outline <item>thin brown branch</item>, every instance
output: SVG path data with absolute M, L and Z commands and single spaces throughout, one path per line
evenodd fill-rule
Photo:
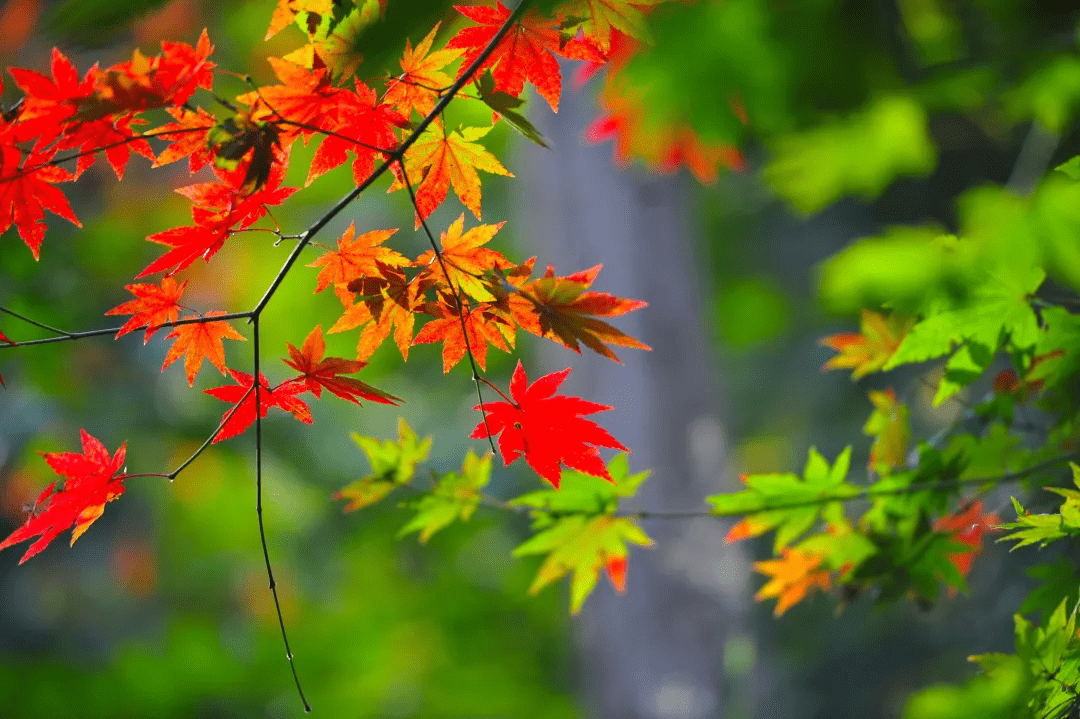
M 61 336 L 23 341 L 10 345 L 0 343 L 0 349 L 12 347 L 22 347 L 47 344 L 66 341 L 77 340 L 100 336 L 114 335 L 122 329 L 122 327 L 103 328 L 104 329 L 65 333 Z M 195 324 L 238 319 L 247 319 L 251 317 L 251 312 L 235 312 L 222 315 L 193 317 L 162 323 L 159 327 L 173 327 L 190 324 Z M 147 325 L 143 325 L 131 331 L 133 332 Z
M 531 0 L 524 0 L 514 10 L 477 57 L 451 86 L 429 114 L 419 123 L 405 140 L 363 182 L 343 197 L 326 213 L 303 233 L 303 238 L 287 259 L 254 309 L 252 314 L 257 316 L 271 299 L 309 241 L 369 187 L 386 173 L 394 162 L 403 158 L 404 154 L 418 139 L 425 130 L 440 116 L 457 93 L 469 82 L 481 66 L 494 51 L 498 44 L 531 5 Z
M 486 434 L 493 453 L 496 449 L 488 421 L 480 386 L 481 378 L 470 341 L 464 313 L 464 305 L 459 288 L 456 287 L 448 272 L 446 264 L 434 236 L 427 223 L 426 217 L 421 216 L 414 189 L 403 164 L 399 161 L 399 166 L 406 187 L 415 211 L 419 217 L 426 236 L 445 277 L 454 299 L 467 355 L 470 365 Z

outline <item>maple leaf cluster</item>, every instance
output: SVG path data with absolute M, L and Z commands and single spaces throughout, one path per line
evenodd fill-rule
M 132 152 L 154 160 L 155 156 L 145 136 L 132 129 L 142 122 L 136 116 L 145 110 L 161 107 L 182 108 L 197 88 L 211 89 L 214 64 L 207 59 L 213 49 L 204 31 L 195 47 L 182 43 L 163 43 L 162 53 L 150 59 L 136 51 L 132 60 L 101 70 L 95 65 L 80 79 L 72 62 L 58 50 L 53 50 L 50 77 L 29 69 L 11 68 L 10 73 L 24 96 L 20 104 L 0 119 L 0 233 L 14 226 L 37 260 L 46 228 L 45 209 L 81 227 L 58 183 L 76 180 L 102 153 L 120 180 Z M 65 169 L 58 164 L 64 160 L 74 161 L 74 170 Z
M 279 0 L 267 37 L 294 23 L 305 31 L 308 43 L 293 53 L 268 59 L 276 79 L 205 110 L 198 100 L 213 97 L 216 64 L 210 60 L 213 48 L 205 30 L 194 45 L 167 41 L 153 58 L 136 51 L 129 60 L 104 69 L 94 65 L 81 76 L 66 55 L 54 50 L 49 76 L 25 68 L 10 71 L 24 98 L 0 120 L 0 232 L 13 226 L 37 259 L 42 252 L 46 210 L 79 225 L 60 184 L 77 180 L 103 155 L 119 181 L 134 154 L 159 167 L 186 160 L 187 171 L 209 174 L 209 179 L 176 190 L 191 203 L 191 223 L 151 233 L 146 240 L 165 249 L 125 287 L 133 297 L 105 313 L 127 317 L 116 338 L 142 330 L 144 345 L 162 328 L 168 348 L 162 370 L 183 359 L 184 374 L 192 387 L 206 361 L 233 382 L 204 391 L 229 405 L 211 439 L 214 443 L 238 436 L 275 407 L 304 423 L 313 422 L 309 402 L 328 393 L 347 401 L 395 404 L 401 400 L 354 377 L 388 337 L 406 360 L 413 344 L 441 343 L 444 373 L 467 358 L 474 372 L 487 371 L 488 350 L 515 351 L 520 329 L 581 353 L 582 345 L 617 362 L 613 347 L 649 348 L 607 322 L 646 303 L 591 290 L 601 266 L 559 277 L 552 267 L 534 277 L 535 258 L 516 263 L 491 245 L 504 223 L 468 225 L 464 213 L 436 234 L 429 226 L 433 213 L 453 194 L 478 222 L 482 217 L 481 175 L 514 177 L 484 144 L 495 125 L 504 122 L 533 140 L 544 141 L 518 110 L 528 84 L 556 111 L 563 84 L 557 57 L 585 62 L 595 69 L 610 61 L 617 33 L 639 27 L 640 3 L 569 4 L 550 13 L 511 11 L 501 4 L 457 7 L 465 25 L 438 45 L 439 24 L 414 46 L 406 40 L 400 73 L 380 80 L 360 80 L 347 50 L 349 37 L 373 19 L 356 10 L 343 16 L 325 0 Z M 569 370 L 546 376 L 529 386 L 520 362 L 504 401 L 477 405 L 485 415 L 472 437 L 496 439 L 506 464 L 521 458 L 556 488 L 565 467 L 612 481 L 597 448 L 627 449 L 586 416 L 608 407 L 555 393 Z M 331 248 L 313 241 L 313 234 L 342 209 L 344 203 L 308 232 L 288 235 L 272 212 L 301 188 L 283 186 L 296 142 L 317 143 L 304 186 L 347 164 L 358 193 L 387 173 L 390 192 L 406 190 L 415 209 L 414 230 L 423 227 L 432 247 L 410 258 L 393 248 L 395 229 L 359 229 L 354 221 Z M 354 357 L 328 357 L 321 324 L 298 347 L 288 343 L 284 363 L 297 374 L 273 384 L 258 367 L 249 373 L 229 364 L 225 340 L 247 340 L 232 322 L 255 319 L 302 250 L 322 246 L 325 252 L 307 264 L 318 269 L 314 293 L 331 289 L 343 305 L 342 315 L 327 332 L 360 331 Z M 247 312 L 192 308 L 183 303 L 191 279 L 181 276 L 197 259 L 209 264 L 226 244 L 256 231 L 297 242 L 294 254 L 257 309 Z M 442 115 L 448 103 L 482 103 L 491 110 L 491 125 L 450 128 Z M 48 511 L 31 517 L 7 542 L 19 541 L 70 504 L 77 477 L 67 474 L 72 489 L 41 498 Z M 626 554 L 612 557 L 612 577 L 618 577 Z M 477 94 L 457 93 L 471 82 Z M 56 533 L 42 532 L 41 547 Z M 90 522 L 79 520 L 77 534 Z

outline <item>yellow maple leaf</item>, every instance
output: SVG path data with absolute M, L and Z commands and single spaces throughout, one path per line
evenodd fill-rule
M 774 597 L 778 599 L 774 612 L 775 616 L 780 616 L 789 608 L 803 599 L 815 586 L 827 591 L 831 585 L 831 576 L 829 570 L 818 570 L 823 558 L 788 547 L 784 548 L 780 559 L 754 562 L 754 570 L 772 576 L 754 597 L 757 602 Z
M 862 314 L 859 333 L 844 333 L 831 335 L 820 340 L 820 344 L 840 352 L 823 366 L 822 370 L 849 368 L 853 369 L 852 378 L 856 380 L 866 375 L 880 370 L 890 359 L 913 324 L 912 321 L 901 318 L 894 314 L 887 319 L 879 313 L 864 309 Z
M 426 218 L 443 202 L 451 186 L 462 202 L 477 218 L 481 220 L 481 183 L 477 170 L 510 177 L 514 177 L 486 148 L 476 142 L 490 131 L 491 127 L 472 127 L 446 132 L 441 123 L 433 123 L 405 153 L 404 169 L 415 191 L 417 211 L 416 227 L 419 227 L 421 218 Z M 389 190 L 393 192 L 406 186 L 400 175 Z
M 479 301 L 490 302 L 496 299 L 483 280 L 484 274 L 494 268 L 505 270 L 513 268 L 514 264 L 498 251 L 484 247 L 502 227 L 504 223 L 493 225 L 480 225 L 464 232 L 464 217 L 462 213 L 441 236 L 443 262 L 436 261 L 433 250 L 427 251 L 417 258 L 415 265 L 426 267 L 425 271 L 446 287 L 451 280 L 456 289 Z M 446 273 L 442 272 L 445 263 Z
M 438 23 L 431 31 L 414 49 L 407 38 L 405 53 L 400 62 L 403 73 L 390 80 L 384 99 L 385 103 L 393 105 L 400 114 L 408 118 L 414 108 L 420 116 L 426 116 L 432 112 L 440 91 L 453 83 L 453 77 L 442 71 L 444 67 L 459 58 L 465 50 L 457 48 L 445 49 L 430 53 L 431 46 L 439 27 Z

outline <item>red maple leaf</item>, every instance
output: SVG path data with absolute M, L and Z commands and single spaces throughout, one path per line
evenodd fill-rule
M 282 84 L 266 86 L 238 97 L 237 101 L 252 107 L 251 120 L 256 121 L 283 121 L 286 126 L 281 128 L 281 140 L 286 146 L 302 134 L 307 139 L 315 132 L 314 128 L 322 125 L 337 126 L 345 121 L 349 113 L 348 89 L 332 86 L 330 71 L 320 63 L 311 69 L 286 60 L 270 57 L 269 61 Z
M 944 516 L 935 521 L 933 529 L 940 532 L 951 532 L 955 541 L 970 547 L 969 551 L 950 554 L 948 558 L 962 575 L 967 575 L 975 557 L 981 552 L 983 535 L 989 531 L 995 531 L 995 526 L 1002 522 L 996 513 L 984 513 L 982 500 L 973 501 L 964 511 L 957 514 Z
M 296 192 L 298 188 L 280 186 L 286 174 L 289 152 L 285 150 L 278 154 L 265 179 L 253 191 L 247 191 L 242 187 L 245 168 L 239 167 L 233 172 L 216 172 L 223 182 L 201 183 L 178 188 L 176 192 L 190 199 L 195 206 L 212 212 L 227 213 L 231 222 L 246 227 L 266 214 L 266 207 L 279 205 Z
M 103 512 L 106 503 L 120 496 L 124 490 L 123 481 L 125 474 L 116 474 L 122 470 L 126 454 L 126 441 L 112 456 L 99 440 L 82 429 L 81 434 L 83 454 L 61 453 L 43 454 L 50 467 L 65 479 L 63 488 L 54 492 L 55 482 L 46 487 L 35 503 L 35 510 L 26 521 L 0 544 L 0 550 L 38 536 L 20 560 L 20 564 L 41 551 L 58 535 L 73 525 L 72 544 Z
M 254 384 L 254 376 L 230 369 L 229 373 L 238 384 L 225 386 L 203 390 L 208 394 L 218 399 L 237 406 L 226 412 L 223 417 L 223 424 L 213 441 L 215 443 L 231 438 L 243 432 L 256 421 L 256 391 L 250 391 Z M 260 417 L 266 417 L 270 407 L 276 407 L 290 413 L 300 421 L 311 424 L 312 420 L 309 407 L 294 396 L 298 392 L 303 391 L 303 387 L 293 383 L 286 383 L 274 389 L 270 388 L 265 377 L 261 373 L 259 379 L 260 383 L 258 407 Z
M 146 267 L 135 279 L 142 278 L 155 273 L 164 271 L 171 275 L 186 268 L 197 259 L 201 258 L 208 262 L 217 252 L 232 233 L 232 222 L 230 213 L 211 212 L 195 206 L 192 210 L 194 225 L 174 228 L 148 236 L 146 240 L 169 246 L 173 248 Z
M 103 118 L 92 120 L 75 120 L 65 125 L 62 136 L 53 148 L 57 150 L 78 149 L 75 175 L 79 176 L 94 163 L 98 156 L 98 152 L 102 151 L 119 180 L 123 180 L 124 170 L 133 150 L 138 154 L 151 160 L 155 160 L 155 154 L 147 141 L 132 132 L 131 125 L 133 121 L 132 116 Z
M 334 357 L 323 359 L 325 352 L 325 342 L 320 324 L 308 335 L 300 350 L 287 343 L 290 359 L 283 360 L 287 365 L 300 372 L 302 376 L 292 381 L 319 398 L 323 387 L 340 398 L 359 404 L 361 398 L 385 404 L 397 405 L 400 399 L 353 378 L 338 376 L 345 374 L 352 374 L 367 366 L 365 362 Z
M 185 43 L 162 42 L 162 53 L 149 59 L 136 49 L 131 60 L 114 65 L 100 74 L 96 83 L 94 103 L 102 106 L 105 112 L 140 111 L 165 105 L 183 106 L 197 88 L 212 89 L 214 63 L 207 59 L 213 48 L 204 29 L 195 48 Z
M 483 406 L 487 419 L 479 423 L 470 436 L 475 440 L 499 435 L 499 448 L 507 466 L 523 454 L 530 466 L 555 487 L 559 487 L 561 472 L 560 464 L 587 474 L 613 481 L 596 447 L 602 447 L 630 451 L 594 422 L 583 416 L 613 408 L 579 398 L 554 394 L 570 372 L 570 368 L 546 375 L 527 387 L 527 376 L 519 360 L 510 384 L 511 401 L 490 403 Z
M 326 134 L 314 156 L 306 182 L 307 186 L 318 177 L 346 162 L 349 151 L 354 153 L 353 178 L 356 184 L 362 183 L 374 169 L 374 156 L 382 156 L 379 150 L 392 150 L 399 144 L 394 128 L 407 127 L 408 121 L 388 104 L 379 104 L 375 92 L 357 80 L 355 84 L 355 92 L 344 91 L 338 94 L 334 117 L 322 116 L 316 118 L 315 123 L 320 129 L 332 134 Z
M 19 149 L 11 145 L 0 145 L 0 232 L 4 232 L 14 224 L 21 238 L 31 250 L 37 261 L 46 228 L 45 219 L 45 209 L 81 227 L 64 193 L 54 183 L 71 181 L 76 177 L 63 168 L 46 164 L 49 158 L 32 152 L 24 159 Z
M 178 319 L 180 307 L 179 301 L 187 284 L 187 280 L 178 285 L 173 277 L 165 277 L 160 286 L 152 284 L 132 284 L 124 287 L 137 297 L 106 312 L 106 316 L 129 314 L 133 315 L 117 332 L 117 338 L 145 326 L 144 345 L 164 322 L 173 322 Z
M 136 278 L 164 271 L 171 275 L 186 268 L 200 257 L 208 262 L 234 232 L 248 227 L 266 214 L 266 206 L 279 204 L 289 197 L 297 188 L 279 187 L 285 175 L 288 152 L 278 154 L 263 183 L 251 192 L 236 188 L 238 183 L 204 183 L 180 188 L 176 191 L 193 201 L 192 214 L 195 225 L 170 229 L 147 237 L 148 241 L 164 244 L 173 248 L 146 267 Z M 241 167 L 235 171 L 242 174 L 245 168 Z
M 73 63 L 55 47 L 52 52 L 51 70 L 52 79 L 35 71 L 21 68 L 8 68 L 18 87 L 26 94 L 15 123 L 15 132 L 18 142 L 37 140 L 37 150 L 48 145 L 63 134 L 65 125 L 92 96 L 97 78 L 100 73 L 96 66 L 92 67 L 81 82 Z
M 543 98 L 557 112 L 561 87 L 561 76 L 555 53 L 567 58 L 602 62 L 605 58 L 595 47 L 576 39 L 566 40 L 556 21 L 530 11 L 503 37 L 490 55 L 477 70 L 478 75 L 486 68 L 491 67 L 496 90 L 505 92 L 515 97 L 520 95 L 526 81 L 532 83 Z M 463 48 L 467 50 L 458 73 L 459 78 L 494 37 L 511 13 L 501 2 L 494 7 L 478 6 L 454 6 L 458 11 L 480 25 L 463 29 L 447 43 L 446 49 Z

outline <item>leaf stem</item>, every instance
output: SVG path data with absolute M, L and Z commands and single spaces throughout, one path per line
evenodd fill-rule
M 508 397 L 495 385 L 483 377 L 479 380 L 486 384 L 502 397 L 506 402 L 516 407 L 518 404 Z
M 228 411 L 226 412 L 221 421 L 216 428 L 211 434 L 193 454 L 174 470 L 166 475 L 171 482 L 198 457 L 204 451 L 210 446 L 226 424 L 239 409 L 247 397 L 254 389 L 255 382 L 252 387 L 248 388 L 237 403 Z

